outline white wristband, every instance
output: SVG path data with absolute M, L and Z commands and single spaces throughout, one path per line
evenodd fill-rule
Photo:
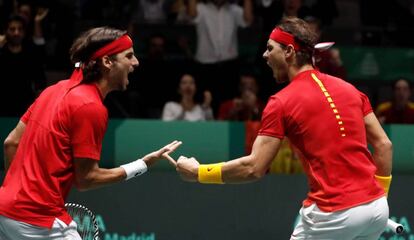
M 139 176 L 143 174 L 147 171 L 147 166 L 145 162 L 141 159 L 138 159 L 138 160 L 119 166 L 122 167 L 125 171 L 127 176 L 125 180 L 128 180 L 134 177 Z

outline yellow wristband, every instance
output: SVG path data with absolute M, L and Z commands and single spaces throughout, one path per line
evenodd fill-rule
M 383 188 L 387 196 L 388 196 L 388 194 L 392 178 L 392 175 L 386 176 L 381 176 L 375 175 L 375 177 L 378 182 Z
M 224 183 L 222 179 L 222 174 L 221 170 L 224 163 L 222 162 L 223 163 L 209 164 L 203 164 L 199 165 L 198 176 L 198 181 L 201 183 L 207 183 L 222 184 Z

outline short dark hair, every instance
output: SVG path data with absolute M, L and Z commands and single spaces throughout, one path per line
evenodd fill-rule
M 22 17 L 18 15 L 14 14 L 12 16 L 11 14 L 5 23 L 3 27 L 4 33 L 9 27 L 10 23 L 14 22 L 18 22 L 22 24 L 23 28 L 26 29 L 27 24 L 26 20 Z
M 289 33 L 293 35 L 295 39 L 299 44 L 301 48 L 297 52 L 297 63 L 300 67 L 306 64 L 312 64 L 312 58 L 314 50 L 314 47 L 318 40 L 317 34 L 310 29 L 308 25 L 304 20 L 294 17 L 284 17 L 278 25 L 282 30 Z
M 81 34 L 74 42 L 71 47 L 69 51 L 70 57 L 72 63 L 81 62 L 83 65 L 84 82 L 89 82 L 94 81 L 98 79 L 102 76 L 100 62 L 95 60 L 90 59 L 94 52 L 111 42 L 126 34 L 126 31 L 121 30 L 108 27 L 97 27 L 89 30 Z

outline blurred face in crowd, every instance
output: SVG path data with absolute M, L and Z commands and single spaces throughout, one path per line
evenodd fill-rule
M 11 21 L 8 25 L 7 29 L 6 30 L 6 37 L 8 44 L 12 45 L 14 46 L 19 45 L 22 43 L 25 36 L 25 30 L 23 25 L 24 24 L 19 21 Z
M 241 76 L 240 81 L 240 86 L 241 92 L 245 92 L 243 91 L 248 90 L 254 93 L 256 93 L 258 92 L 258 88 L 256 80 L 253 76 Z
M 288 16 L 297 16 L 299 10 L 302 4 L 302 0 L 284 0 L 284 9 L 285 9 L 284 13 Z
M 19 15 L 25 19 L 27 23 L 30 22 L 32 15 L 32 9 L 30 5 L 28 4 L 22 4 L 18 9 L 18 15 Z
M 267 44 L 267 48 L 264 54 L 263 53 L 263 57 L 266 61 L 268 66 L 272 69 L 273 73 L 273 76 L 276 80 L 276 82 L 281 83 L 289 81 L 288 74 L 288 66 L 285 57 L 285 51 L 280 44 L 271 39 L 269 39 Z
M 195 95 L 196 91 L 196 85 L 194 77 L 188 74 L 184 74 L 186 75 L 183 75 L 180 81 L 179 88 L 179 94 L 182 96 L 188 96 L 192 97 Z
M 148 55 L 152 58 L 161 58 L 164 56 L 165 50 L 165 39 L 161 37 L 152 37 L 149 42 Z
M 401 79 L 397 81 L 394 87 L 394 95 L 395 101 L 397 105 L 404 105 L 408 103 L 410 99 L 411 95 L 411 90 L 408 82 L 404 79 Z
M 115 55 L 114 59 L 110 61 L 112 61 L 112 65 L 109 72 L 109 80 L 111 87 L 111 89 L 116 90 L 126 90 L 127 86 L 129 83 L 128 74 L 134 71 L 135 67 L 139 65 L 137 58 L 135 57 L 133 47 Z

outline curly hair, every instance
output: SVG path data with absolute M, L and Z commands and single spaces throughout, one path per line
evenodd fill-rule
M 97 27 L 89 30 L 81 34 L 74 42 L 71 47 L 69 51 L 70 57 L 72 63 L 81 62 L 83 65 L 83 82 L 90 82 L 94 81 L 98 79 L 102 76 L 101 67 L 100 61 L 90 60 L 91 57 L 94 52 L 111 42 L 117 39 L 127 33 L 124 31 L 108 27 Z

